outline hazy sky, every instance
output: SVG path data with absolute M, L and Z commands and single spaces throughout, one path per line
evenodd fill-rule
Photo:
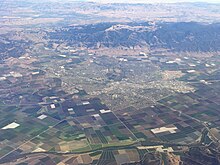
M 199 2 L 216 3 L 220 3 L 220 0 L 41 0 L 37 1 L 33 0 L 25 0 L 28 1 L 41 2 L 70 2 L 79 1 L 86 2 L 90 2 L 107 3 L 171 3 L 188 2 Z M 0 0 L 0 5 L 1 3 L 1 1 L 5 1 L 4 0 Z
M 113 3 L 169 3 L 184 2 L 203 2 L 216 3 L 220 3 L 220 0 L 88 0 L 86 1 L 91 1 L 103 3 L 110 3 L 108 2 Z

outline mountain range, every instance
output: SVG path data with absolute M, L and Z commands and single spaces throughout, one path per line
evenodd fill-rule
M 162 22 L 158 23 L 152 22 L 144 22 L 142 23 L 104 23 L 84 25 L 66 27 L 64 28 L 58 29 L 53 32 L 49 33 L 50 39 L 54 42 L 65 42 L 72 46 L 77 47 L 83 47 L 95 49 L 100 48 L 127 48 L 134 49 L 137 47 L 147 47 L 151 49 L 156 49 L 160 48 L 167 49 L 170 51 L 175 51 L 210 52 L 220 51 L 220 23 L 214 23 L 210 24 L 191 22 Z

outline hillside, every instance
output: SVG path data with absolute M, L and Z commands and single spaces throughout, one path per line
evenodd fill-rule
M 220 23 L 211 24 L 207 24 L 191 22 L 178 22 L 176 23 L 130 23 L 126 24 L 114 23 L 105 23 L 85 25 L 75 26 L 62 28 L 50 33 L 49 35 L 51 40 L 57 42 L 67 42 L 69 45 L 77 47 L 96 48 L 104 48 L 102 47 L 114 48 L 121 47 L 126 48 L 145 47 L 149 47 L 152 49 L 159 48 L 163 48 L 168 49 L 171 51 L 191 51 L 196 52 L 200 51 L 205 52 L 220 51 Z

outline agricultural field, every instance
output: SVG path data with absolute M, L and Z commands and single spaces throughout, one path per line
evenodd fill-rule
M 16 0 L 1 2 L 0 7 L 0 152 L 0 164 L 9 165 L 41 165 L 83 165 L 87 164 L 96 165 L 115 165 L 154 164 L 174 165 L 187 163 L 191 165 L 204 164 L 204 165 L 219 164 L 220 143 L 220 68 L 219 23 L 212 23 L 219 20 L 219 5 L 209 4 L 210 10 L 203 4 L 171 4 L 151 6 L 142 4 L 136 5 L 109 4 L 104 7 L 98 3 L 90 3 L 84 2 L 76 3 L 56 3 L 43 1 L 39 4 L 31 0 L 27 3 Z M 117 17 L 112 15 L 112 11 L 117 12 Z M 201 9 L 200 13 L 195 13 L 195 9 Z M 129 17 L 123 17 L 123 13 L 127 13 Z M 145 13 L 147 19 L 142 18 Z
M 47 72 L 44 67 L 50 66 L 50 62 L 47 63 L 40 61 L 36 63 L 35 60 L 24 57 L 17 60 L 16 65 L 9 60 L 5 63 L 0 83 L 2 84 L 2 91 L 6 92 L 8 89 L 9 95 L 1 94 L 2 101 L 0 114 L 1 114 L 0 130 L 1 150 L 0 155 L 4 163 L 13 157 L 19 162 L 19 155 L 27 155 L 27 159 L 31 160 L 42 153 L 48 153 L 52 154 L 45 158 L 39 159 L 40 161 L 61 160 L 57 157 L 53 159 L 53 153 L 66 153 L 75 155 L 68 162 L 84 162 L 98 164 L 107 164 L 111 162 L 118 164 L 145 161 L 145 155 L 158 151 L 162 153 L 187 151 L 190 145 L 195 145 L 199 144 L 210 145 L 215 138 L 220 137 L 219 121 L 218 117 L 219 86 L 218 80 L 211 78 L 217 68 L 217 63 L 211 67 L 207 67 L 202 63 L 213 63 L 208 61 L 200 61 L 198 69 L 194 68 L 195 72 L 190 71 L 194 65 L 188 65 L 185 58 L 177 60 L 176 66 L 168 66 L 173 57 L 160 57 L 156 60 L 149 57 L 149 62 L 156 64 L 163 74 L 166 82 L 173 81 L 186 83 L 185 87 L 178 92 L 172 86 L 168 87 L 173 90 L 168 96 L 164 96 L 144 107 L 140 108 L 130 105 L 122 109 L 115 110 L 105 104 L 105 99 L 99 97 L 90 95 L 88 90 L 78 86 L 67 92 L 65 84 L 59 76 L 61 70 L 54 70 L 57 76 L 48 75 L 51 70 Z M 84 52 L 80 56 L 74 55 L 73 59 L 77 56 L 78 62 L 71 63 L 67 62 L 68 65 L 81 65 L 85 62 L 94 58 Z M 63 58 L 73 58 L 68 56 L 61 57 L 60 62 L 65 63 Z M 104 57 L 117 62 L 118 56 L 115 60 L 111 57 Z M 32 66 L 28 68 L 28 72 L 22 68 L 28 66 Z M 177 66 L 181 73 L 175 72 Z M 199 62 L 192 58 L 192 63 Z M 97 62 L 100 60 L 105 61 L 102 56 Z M 43 56 L 44 61 L 48 56 Z M 44 66 L 40 69 L 36 69 L 40 66 Z M 63 69 L 67 68 L 66 63 Z

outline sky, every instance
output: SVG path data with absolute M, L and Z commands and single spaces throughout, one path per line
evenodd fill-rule
M 220 0 L 41 0 L 37 1 L 38 2 L 49 2 L 47 1 L 54 2 L 72 2 L 76 1 L 89 2 L 108 3 L 172 3 L 189 2 L 199 2 L 216 3 L 220 3 Z M 0 5 L 1 3 L 1 1 L 5 1 L 4 0 L 0 0 Z M 32 1 L 36 2 L 35 0 L 29 0 Z
M 40 1 L 32 0 L 26 0 L 26 1 L 43 2 L 75 2 L 73 1 L 78 2 L 90 2 L 107 3 L 172 3 L 189 2 L 198 2 L 215 3 L 220 3 L 220 0 L 38 0 Z M 0 0 L 0 5 L 1 3 L 1 1 L 5 1 L 4 0 Z
M 220 0 L 86 0 L 89 1 L 104 3 L 170 3 L 185 2 L 201 2 L 216 3 L 220 3 Z

